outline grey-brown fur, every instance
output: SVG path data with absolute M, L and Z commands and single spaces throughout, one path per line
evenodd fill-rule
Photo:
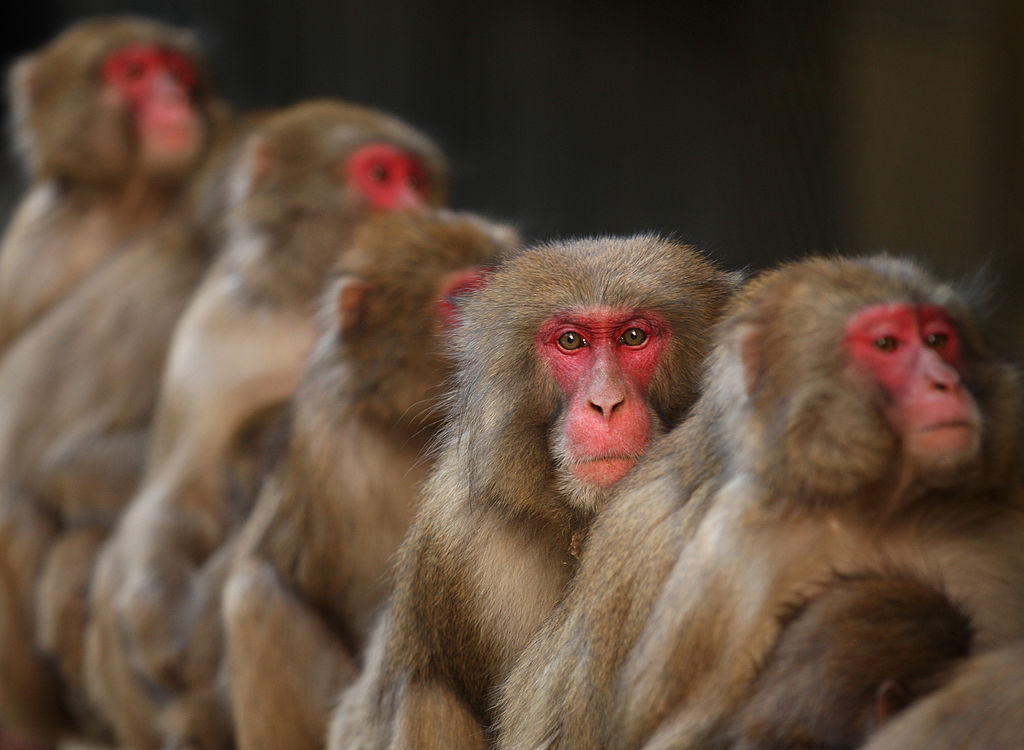
M 1020 678 L 1024 663 L 1024 642 L 1018 641 L 1005 647 L 972 657 L 958 669 L 950 683 L 910 708 L 884 728 L 865 746 L 865 750 L 953 750 L 961 748 L 984 748 L 988 750 L 1012 750 L 1019 747 L 1024 733 L 1024 718 L 1021 708 L 1024 703 L 1024 682 Z
M 941 593 L 912 580 L 877 578 L 839 578 L 813 599 L 799 603 L 781 619 L 781 635 L 759 669 L 751 690 L 737 714 L 722 721 L 710 746 L 726 750 L 852 750 L 860 746 L 883 724 L 912 702 L 934 690 L 949 677 L 951 666 L 968 654 L 973 638 L 968 618 Z
M 64 301 L 18 339 L 0 361 L 0 531 L 0 668 L 0 720 L 47 741 L 59 732 L 83 730 L 99 723 L 82 700 L 82 642 L 87 584 L 96 550 L 135 490 L 141 477 L 158 388 L 173 328 L 219 245 L 219 160 L 214 158 L 181 204 L 154 231 L 130 243 L 67 295 Z
M 183 30 L 139 18 L 107 18 L 78 22 L 40 50 L 19 60 L 9 72 L 8 89 L 12 115 L 10 130 L 31 184 L 7 227 L 0 252 L 0 352 L 7 350 L 12 342 L 131 239 L 153 229 L 169 212 L 226 118 L 226 106 L 215 96 L 207 67 L 191 35 Z M 178 50 L 192 61 L 198 74 L 192 102 L 201 119 L 201 141 L 195 153 L 183 154 L 178 164 L 156 170 L 140 162 L 136 153 L 137 137 L 133 116 L 125 105 L 111 103 L 102 96 L 101 64 L 104 55 L 127 43 L 150 43 Z
M 519 252 L 499 267 L 489 284 L 466 305 L 465 322 L 452 341 L 459 368 L 452 403 L 452 417 L 443 434 L 437 467 L 428 484 L 423 502 L 397 559 L 395 591 L 383 627 L 382 664 L 367 665 L 375 679 L 358 683 L 344 697 L 332 731 L 331 747 L 469 747 L 483 743 L 492 716 L 493 689 L 557 600 L 576 567 L 570 549 L 588 527 L 590 510 L 563 489 L 552 453 L 566 399 L 537 354 L 534 340 L 539 324 L 553 314 L 604 307 L 653 310 L 667 318 L 672 339 L 651 380 L 647 401 L 659 432 L 679 422 L 696 396 L 701 363 L 709 344 L 708 331 L 733 290 L 735 279 L 686 246 L 648 234 L 625 238 L 601 238 L 543 245 Z
M 114 720 L 119 740 L 136 748 L 156 747 L 162 742 L 159 715 L 172 712 L 174 726 L 189 726 L 190 717 L 220 715 L 195 696 L 216 680 L 220 649 L 219 596 L 230 553 L 225 545 L 249 513 L 262 466 L 239 441 L 254 421 L 288 402 L 313 342 L 315 301 L 329 270 L 350 245 L 355 228 L 371 214 L 368 202 L 347 183 L 345 168 L 349 155 L 369 141 L 386 141 L 421 158 L 428 179 L 427 204 L 440 203 L 445 191 L 444 161 L 436 147 L 418 131 L 382 113 L 334 101 L 320 100 L 296 105 L 264 119 L 247 140 L 227 182 L 227 240 L 217 263 L 209 270 L 176 330 L 164 376 L 145 478 L 115 536 L 102 555 L 91 591 L 95 616 L 87 641 L 91 696 Z M 230 734 L 222 727 L 204 727 L 193 735 L 211 748 Z M 267 442 L 257 434 L 245 441 L 257 450 Z M 276 419 L 265 422 L 273 432 Z
M 1024 558 L 1019 542 L 1024 522 L 1015 466 L 1020 400 L 1017 370 L 995 357 L 981 340 L 966 302 L 912 263 L 880 255 L 869 259 L 812 259 L 763 274 L 749 284 L 719 328 L 703 395 L 689 419 L 656 446 L 595 523 L 577 578 L 558 613 L 531 644 L 504 689 L 500 747 L 621 748 L 705 748 L 720 720 L 738 710 L 760 664 L 778 637 L 780 612 L 793 601 L 812 596 L 836 574 L 908 577 L 943 592 L 969 616 L 981 649 L 1024 633 L 1024 610 L 1016 593 L 1024 580 Z M 892 428 L 883 420 L 880 396 L 847 370 L 842 352 L 847 318 L 866 305 L 892 301 L 931 301 L 946 307 L 958 325 L 964 352 L 963 379 L 984 417 L 982 448 L 954 471 L 922 469 L 903 460 Z
M 498 254 L 510 250 L 518 240 L 512 230 L 467 215 L 440 212 L 421 216 L 384 216 L 364 226 L 336 271 L 338 279 L 325 296 L 320 337 L 296 395 L 291 439 L 284 462 L 265 487 L 243 534 L 242 552 L 224 594 L 230 681 L 238 743 L 240 748 L 318 748 L 324 744 L 329 707 L 340 689 L 353 680 L 377 605 L 385 593 L 391 559 L 406 530 L 431 460 L 422 451 L 440 425 L 443 388 L 452 366 L 444 351 L 448 335 L 434 309 L 448 277 L 457 272 L 494 263 Z M 369 290 L 356 308 L 338 312 L 339 293 L 353 283 Z

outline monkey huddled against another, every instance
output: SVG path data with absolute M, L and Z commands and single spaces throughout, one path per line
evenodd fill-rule
M 186 33 L 142 20 L 111 19 L 80 24 L 16 67 L 15 106 L 19 135 L 40 179 L 13 221 L 0 260 L 0 377 L 0 675 L 0 724 L 45 744 L 91 715 L 81 701 L 81 631 L 93 554 L 139 481 L 160 374 L 173 326 L 215 251 L 220 208 L 213 160 L 199 157 L 222 149 L 223 107 L 210 90 L 209 75 Z M 197 182 L 183 187 L 186 175 L 194 172 Z
M 968 618 L 974 650 L 988 649 L 1024 636 L 1024 514 L 1016 465 L 1020 401 L 1018 372 L 988 352 L 965 302 L 911 263 L 881 256 L 862 260 L 813 259 L 768 272 L 751 282 L 717 332 L 704 394 L 687 421 L 661 442 L 602 514 L 583 551 L 581 569 L 563 606 L 523 656 L 503 691 L 500 747 L 702 748 L 730 730 L 726 723 L 741 710 L 778 638 L 784 612 L 822 594 L 836 575 L 893 577 L 933 588 Z
M 573 573 L 590 519 L 655 437 L 681 420 L 697 395 L 700 365 L 708 346 L 710 328 L 733 291 L 736 280 L 687 246 L 650 235 L 541 245 L 512 256 L 466 303 L 453 342 L 458 371 L 438 460 L 413 525 L 397 556 L 390 606 L 369 650 L 366 677 L 347 691 L 333 723 L 331 747 L 483 747 L 491 720 L 492 691 L 556 603 Z
M 1020 747 L 1024 731 L 1024 682 L 1020 679 L 1024 666 L 1024 641 L 1018 641 L 1007 646 L 974 656 L 959 666 L 947 685 L 908 709 L 884 728 L 865 745 L 865 750 L 957 750 L 963 748 L 983 748 L 987 750 L 1014 750 Z
M 267 419 L 267 411 L 283 406 L 296 387 L 314 339 L 316 299 L 331 268 L 348 249 L 355 229 L 374 213 L 421 210 L 440 203 L 445 193 L 445 164 L 437 147 L 417 130 L 383 113 L 327 99 L 299 104 L 262 119 L 246 137 L 228 180 L 224 247 L 195 294 L 176 329 L 163 376 L 146 471 L 139 490 L 98 561 L 91 589 L 92 616 L 86 639 L 89 696 L 112 719 L 119 740 L 135 748 L 159 747 L 162 731 L 157 717 L 176 704 L 179 724 L 216 724 L 203 731 L 214 748 L 224 712 L 203 697 L 216 680 L 220 637 L 218 601 L 228 559 L 226 543 L 247 516 L 259 484 L 264 449 L 272 451 L 279 420 Z
M 381 216 L 361 228 L 339 266 L 324 303 L 322 333 L 296 395 L 288 453 L 266 485 L 242 536 L 240 553 L 224 593 L 231 698 L 239 748 L 316 748 L 324 745 L 330 706 L 340 690 L 355 677 L 375 609 L 384 594 L 390 560 L 408 526 L 424 478 L 433 462 L 423 451 L 441 424 L 444 382 L 452 367 L 444 343 L 459 323 L 459 299 L 486 281 L 487 267 L 518 242 L 514 231 L 464 214 L 434 213 Z
M 0 748 L 47 750 L 69 736 L 145 750 L 484 748 L 799 750 L 1016 748 L 1024 735 L 1024 500 L 1019 471 L 1022 396 L 1019 371 L 989 350 L 969 301 L 913 263 L 888 256 L 808 259 L 763 272 L 747 283 L 684 244 L 652 234 L 520 245 L 508 226 L 446 209 L 447 166 L 439 148 L 418 130 L 382 112 L 322 99 L 241 118 L 231 117 L 190 34 L 143 18 L 81 21 L 10 70 L 15 143 L 31 180 L 0 247 Z
M 842 577 L 828 583 L 819 595 L 803 602 L 781 616 L 779 635 L 737 712 L 720 723 L 721 730 L 707 746 L 716 750 L 838 749 L 859 747 L 864 740 L 904 707 L 948 680 L 952 666 L 968 654 L 973 640 L 968 618 L 938 591 L 917 581 L 896 578 Z

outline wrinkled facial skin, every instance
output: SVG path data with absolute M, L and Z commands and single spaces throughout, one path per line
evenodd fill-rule
M 353 153 L 345 167 L 349 184 L 367 199 L 372 209 L 381 211 L 400 210 L 423 207 L 428 193 L 427 171 L 421 161 L 415 157 L 389 144 L 383 143 L 372 143 L 363 146 Z
M 549 369 L 568 401 L 565 423 L 565 443 L 570 470 L 575 479 L 586 485 L 604 487 L 616 483 L 634 466 L 650 443 L 653 425 L 647 402 L 647 388 L 670 340 L 669 324 L 659 315 L 647 310 L 612 310 L 605 308 L 593 308 L 567 314 L 553 316 L 540 325 L 535 338 L 536 349 L 542 361 Z
M 134 44 L 120 47 L 105 58 L 101 74 L 108 89 L 128 106 L 134 119 L 143 164 L 157 166 L 190 162 L 199 151 L 203 137 L 201 117 L 192 100 L 192 91 L 196 78 L 195 68 L 186 57 L 175 51 L 145 44 Z
M 858 374 L 874 382 L 881 389 L 886 417 L 903 442 L 905 453 L 922 466 L 950 464 L 968 460 L 977 453 L 980 443 L 980 416 L 975 400 L 962 381 L 961 344 L 955 324 L 943 308 L 929 305 L 913 306 L 905 302 L 870 306 L 853 315 L 848 323 L 845 344 L 850 365 Z

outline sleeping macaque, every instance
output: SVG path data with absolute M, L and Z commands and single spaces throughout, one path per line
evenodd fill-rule
M 1024 669 L 1024 640 L 975 656 L 959 667 L 950 683 L 908 709 L 884 728 L 865 746 L 865 750 L 959 750 L 963 748 L 983 748 L 987 750 L 1018 750 L 1024 736 L 1024 686 L 1021 676 Z
M 951 666 L 969 652 L 972 634 L 967 618 L 940 593 L 911 580 L 878 578 L 841 578 L 831 583 L 815 598 L 797 604 L 781 618 L 781 635 L 768 655 L 738 713 L 722 723 L 709 747 L 724 750 L 854 750 L 881 726 L 909 704 L 935 689 L 948 677 Z
M 161 744 L 156 715 L 192 685 L 209 683 L 220 659 L 219 595 L 228 554 L 222 546 L 249 514 L 262 463 L 247 454 L 246 447 L 273 444 L 273 409 L 284 404 L 294 391 L 314 339 L 314 309 L 325 277 L 352 240 L 353 230 L 374 213 L 424 209 L 443 200 L 444 159 L 430 140 L 400 121 L 369 109 L 326 100 L 301 104 L 267 118 L 249 136 L 228 183 L 227 243 L 193 298 L 175 332 L 162 382 L 152 444 L 142 485 L 98 562 L 90 595 L 94 613 L 85 644 L 90 696 L 113 721 L 119 742 L 141 749 Z
M 519 652 L 548 615 L 573 573 L 590 519 L 658 435 L 681 420 L 697 395 L 701 361 L 708 348 L 709 330 L 738 281 L 688 247 L 650 235 L 540 245 L 511 256 L 466 303 L 461 324 L 452 335 L 457 371 L 450 421 L 443 432 L 437 464 L 396 563 L 395 589 L 366 666 L 368 676 L 347 691 L 332 725 L 331 747 L 481 747 L 492 719 L 492 692 Z
M 174 326 L 220 244 L 219 223 L 223 178 L 218 155 L 202 166 L 194 184 L 158 227 L 135 239 L 67 293 L 63 301 L 21 335 L 0 362 L 0 566 L 0 722 L 47 745 L 63 732 L 93 732 L 95 715 L 82 702 L 82 643 L 88 584 L 95 553 L 140 482 L 161 374 Z
M 342 687 L 353 680 L 374 612 L 383 595 L 391 559 L 405 533 L 431 460 L 422 450 L 439 429 L 445 380 L 450 374 L 450 362 L 444 354 L 444 339 L 457 323 L 459 299 L 485 282 L 484 267 L 512 248 L 518 239 L 511 229 L 463 214 L 440 214 L 383 216 L 364 226 L 336 270 L 339 280 L 329 288 L 323 311 L 323 331 L 296 395 L 288 454 L 265 486 L 243 534 L 243 548 L 225 589 L 224 606 L 233 715 L 239 748 L 321 748 L 325 740 L 330 707 Z
M 9 84 L 13 134 L 31 183 L 4 236 L 0 256 L 0 352 L 129 240 L 153 228 L 166 214 L 199 163 L 225 113 L 225 107 L 213 94 L 208 71 L 189 32 L 139 18 L 106 18 L 80 22 L 58 36 L 44 48 L 20 60 L 11 70 Z
M 1024 629 L 1022 511 L 1016 465 L 1020 396 L 1017 371 L 989 351 L 964 300 L 910 262 L 883 256 L 848 260 L 811 259 L 769 272 L 750 283 L 718 330 L 703 394 L 689 419 L 657 446 L 595 523 L 571 592 L 520 660 L 503 690 L 500 747 L 619 748 L 705 748 L 724 719 L 737 713 L 780 633 L 780 615 L 792 602 L 814 597 L 836 574 L 907 578 L 944 593 L 970 620 L 975 648 L 983 650 L 1021 636 Z

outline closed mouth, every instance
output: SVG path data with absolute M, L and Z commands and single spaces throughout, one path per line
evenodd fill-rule
M 603 456 L 605 457 L 589 458 L 573 462 L 571 472 L 576 478 L 585 483 L 600 486 L 607 486 L 618 482 L 639 460 L 634 456 Z

